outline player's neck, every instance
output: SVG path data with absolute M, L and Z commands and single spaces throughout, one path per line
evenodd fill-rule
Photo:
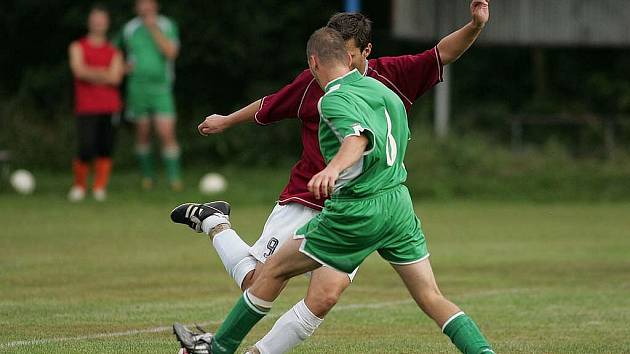
M 331 82 L 349 73 L 352 70 L 348 67 L 344 66 L 336 66 L 330 68 L 323 73 L 322 78 L 322 84 L 324 88 Z
M 90 32 L 87 36 L 88 41 L 93 45 L 98 46 L 99 46 L 103 45 L 106 41 L 107 40 L 105 34 Z

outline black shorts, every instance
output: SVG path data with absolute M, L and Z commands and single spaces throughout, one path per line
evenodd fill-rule
M 77 115 L 78 151 L 78 158 L 84 162 L 88 162 L 100 157 L 111 157 L 113 148 L 114 134 L 114 128 L 112 122 L 115 114 L 109 113 L 110 114 Z

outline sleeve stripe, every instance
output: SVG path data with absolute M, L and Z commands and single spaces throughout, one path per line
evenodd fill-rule
M 297 118 L 300 119 L 300 114 L 301 108 L 307 93 L 309 91 L 310 87 L 315 80 L 315 78 L 313 78 L 309 83 L 306 88 L 301 99 L 300 103 L 298 107 L 297 114 Z
M 443 63 L 442 63 L 438 48 L 435 45 L 434 49 L 437 63 L 438 77 L 439 82 L 441 82 L 443 81 L 443 77 L 442 73 Z
M 265 96 L 264 98 L 263 96 L 261 103 L 257 112 L 256 112 L 254 117 L 257 124 L 262 125 L 268 125 L 271 123 L 265 123 L 261 122 L 258 118 L 258 113 L 262 110 L 264 103 L 265 100 L 267 96 Z

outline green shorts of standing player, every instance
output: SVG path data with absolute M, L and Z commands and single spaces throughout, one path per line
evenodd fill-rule
M 174 78 L 173 68 L 179 49 L 178 28 L 172 20 L 158 13 L 158 4 L 156 0 L 136 0 L 136 11 L 138 16 L 125 25 L 119 38 L 119 43 L 126 53 L 129 72 L 127 83 L 126 116 L 136 126 L 136 145 L 135 149 L 142 175 L 142 186 L 147 190 L 153 186 L 155 178 L 151 145 L 151 128 L 155 129 L 162 146 L 162 155 L 168 180 L 174 190 L 182 189 L 180 162 L 180 149 L 175 135 L 176 113 L 172 87 Z
M 195 336 L 178 323 L 174 325 L 175 333 L 183 347 L 190 353 L 234 353 L 246 335 L 268 312 L 290 278 L 316 269 L 324 265 L 350 274 L 375 250 L 394 267 L 420 308 L 435 321 L 462 353 L 494 353 L 474 321 L 440 293 L 430 265 L 425 240 L 408 191 L 404 185 L 407 175 L 403 162 L 410 134 L 404 105 L 398 96 L 379 82 L 350 69 L 351 57 L 345 49 L 341 35 L 333 29 L 323 28 L 314 32 L 307 45 L 308 66 L 325 93 L 319 103 L 320 121 L 319 142 L 327 167 L 311 179 L 308 186 L 317 199 L 331 195 L 322 212 L 297 231 L 293 240 L 289 240 L 268 260 L 254 283 L 240 298 L 214 336 L 208 333 Z M 204 231 L 221 230 L 229 227 L 229 219 L 220 212 L 197 213 L 193 210 L 186 215 L 194 214 L 195 219 Z

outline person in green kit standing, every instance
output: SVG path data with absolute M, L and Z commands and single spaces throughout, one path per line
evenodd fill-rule
M 179 52 L 179 40 L 178 29 L 175 23 L 167 17 L 159 14 L 159 5 L 156 0 L 136 0 L 135 5 L 137 16 L 125 24 L 119 38 L 119 44 L 126 53 L 126 59 L 129 72 L 127 86 L 126 117 L 136 125 L 136 151 L 142 174 L 142 186 L 147 190 L 153 187 L 155 177 L 151 147 L 151 122 L 161 142 L 163 158 L 170 187 L 179 191 L 182 187 L 180 163 L 180 149 L 175 133 L 176 113 L 173 93 L 174 71 L 174 62 Z
M 422 310 L 436 323 L 462 353 L 471 354 L 495 353 L 473 320 L 440 293 L 429 260 L 429 254 L 420 221 L 415 214 L 409 191 L 404 184 L 408 176 L 403 163 L 410 135 L 405 107 L 401 99 L 383 84 L 350 68 L 352 58 L 346 50 L 341 34 L 329 27 L 314 32 L 307 45 L 307 54 L 310 71 L 325 93 L 317 105 L 320 114 L 319 143 L 326 167 L 309 181 L 308 188 L 317 199 L 329 196 L 322 211 L 295 232 L 293 239 L 288 241 L 268 259 L 252 286 L 244 292 L 214 335 L 207 333 L 195 334 L 179 323 L 174 324 L 174 332 L 182 347 L 190 354 L 230 354 L 235 352 L 246 335 L 268 312 L 290 278 L 326 266 L 348 274 L 353 273 L 367 257 L 375 251 L 393 266 Z M 219 207 L 222 202 L 203 204 L 184 204 L 174 209 L 170 217 L 175 222 L 199 226 L 204 232 L 229 228 L 229 206 Z M 260 354 L 259 348 L 251 348 L 247 353 Z M 380 352 L 389 352 L 387 347 Z

